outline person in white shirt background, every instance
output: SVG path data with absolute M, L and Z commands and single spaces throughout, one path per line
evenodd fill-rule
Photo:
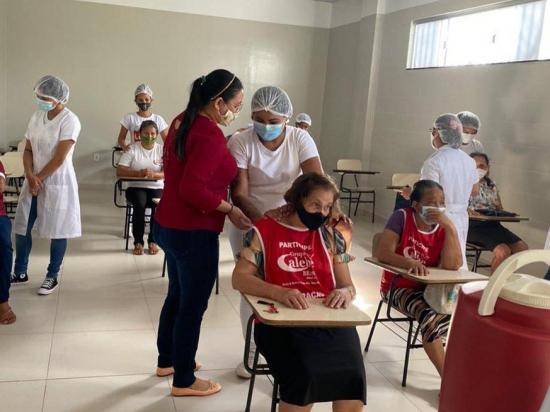
M 484 148 L 481 142 L 476 138 L 480 128 L 480 119 L 476 114 L 469 111 L 462 111 L 456 114 L 462 124 L 463 129 L 463 133 L 462 144 L 459 148 L 469 155 L 473 153 L 485 153 Z
M 288 125 L 288 121 L 292 117 L 293 107 L 288 94 L 277 86 L 267 86 L 257 90 L 252 98 L 251 107 L 253 127 L 233 135 L 228 144 L 229 149 L 236 160 L 238 168 L 238 176 L 232 186 L 231 193 L 232 202 L 238 207 L 254 222 L 263 217 L 266 212 L 285 205 L 284 194 L 296 178 L 303 173 L 314 172 L 323 173 L 321 163 L 315 142 L 307 132 L 299 128 Z M 230 224 L 229 235 L 233 256 L 237 256 L 243 245 L 243 232 Z M 247 322 L 252 312 L 242 298 L 240 311 L 244 336 Z M 242 362 L 236 369 L 237 375 L 244 378 L 250 377 Z M 255 345 L 251 346 L 251 357 L 254 357 Z
M 296 127 L 304 130 L 307 131 L 312 124 L 312 120 L 310 116 L 306 113 L 300 113 L 296 116 L 295 125 Z
M 462 124 L 456 115 L 449 113 L 438 117 L 430 131 L 431 144 L 435 151 L 424 163 L 422 167 L 420 180 L 432 180 L 440 184 L 444 189 L 446 205 L 446 213 L 454 224 L 458 234 L 463 256 L 463 268 L 467 268 L 465 251 L 469 220 L 468 215 L 468 207 L 470 196 L 477 193 L 479 177 L 476 168 L 476 162 L 461 149 L 462 139 Z
M 67 238 L 81 237 L 81 222 L 78 186 L 72 160 L 74 147 L 81 130 L 81 125 L 77 116 L 65 106 L 69 98 L 69 87 L 62 79 L 49 75 L 40 79 L 35 86 L 34 92 L 39 110 L 32 115 L 25 134 L 26 144 L 23 156 L 25 179 L 18 202 L 14 224 L 16 245 L 16 255 L 14 269 L 11 280 L 12 284 L 28 283 L 27 269 L 29 257 L 32 247 L 32 227 L 36 225 L 39 237 L 51 239 L 50 254 L 50 261 L 45 279 L 38 291 L 39 295 L 48 295 L 58 287 L 58 275 L 67 247 Z
M 126 151 L 131 143 L 138 141 L 140 137 L 139 130 L 142 122 L 148 120 L 154 121 L 158 128 L 163 141 L 165 140 L 168 129 L 168 125 L 164 119 L 159 115 L 152 112 L 151 107 L 153 100 L 153 90 L 146 84 L 140 84 L 136 89 L 134 93 L 134 100 L 138 108 L 137 112 L 126 113 L 120 122 L 121 126 L 117 140 L 117 145 Z M 130 139 L 129 143 L 126 142 L 128 133 L 130 135 Z
M 151 120 L 142 121 L 139 131 L 141 140 L 129 145 L 127 151 L 122 154 L 117 167 L 117 177 L 138 177 L 158 180 L 150 181 L 142 181 L 130 182 L 126 190 L 126 198 L 132 206 L 132 233 L 134 240 L 134 255 L 143 255 L 144 248 L 145 215 L 147 207 L 151 209 L 150 225 L 152 225 L 155 206 L 153 199 L 161 197 L 164 185 L 163 160 L 163 146 L 157 142 L 159 132 L 157 124 Z M 154 240 L 152 227 L 150 227 L 148 238 L 148 248 L 149 254 L 154 255 L 160 250 Z

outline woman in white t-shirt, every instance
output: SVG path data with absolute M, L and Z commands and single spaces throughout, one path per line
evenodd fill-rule
M 168 130 L 168 126 L 165 120 L 159 115 L 152 113 L 150 108 L 153 100 L 153 93 L 150 87 L 145 84 L 140 84 L 135 91 L 135 98 L 134 100 L 139 110 L 136 112 L 132 112 L 125 115 L 120 122 L 121 126 L 117 141 L 119 146 L 125 151 L 126 151 L 131 143 L 139 141 L 140 137 L 140 133 L 139 132 L 142 122 L 149 120 L 150 121 L 154 121 L 157 126 L 163 141 L 165 140 Z M 130 140 L 128 144 L 126 142 L 128 131 L 130 135 Z
M 134 239 L 134 255 L 142 255 L 144 251 L 145 213 L 147 207 L 151 209 L 151 217 L 150 222 L 152 226 L 155 206 L 153 199 L 161 197 L 164 185 L 163 160 L 163 146 L 156 142 L 159 132 L 155 122 L 148 120 L 142 123 L 139 130 L 140 140 L 130 145 L 125 153 L 121 157 L 117 169 L 117 177 L 140 177 L 152 180 L 131 182 L 126 190 L 126 198 L 132 205 L 132 232 Z M 153 231 L 150 227 L 148 238 L 148 246 L 149 254 L 154 255 L 158 253 L 159 249 L 153 238 Z
M 315 142 L 307 132 L 299 128 L 288 125 L 293 109 L 289 96 L 283 89 L 273 86 L 259 88 L 252 98 L 251 106 L 253 126 L 240 133 L 233 135 L 228 144 L 229 149 L 236 160 L 238 168 L 238 175 L 231 188 L 232 202 L 238 207 L 254 222 L 262 218 L 266 212 L 285 205 L 284 195 L 295 179 L 303 173 L 314 172 L 323 173 L 321 163 Z M 243 232 L 230 224 L 229 234 L 233 255 L 237 256 L 243 244 Z M 251 312 L 247 304 L 241 300 L 241 321 L 244 334 Z M 242 364 L 235 370 L 240 377 L 246 378 L 250 376 Z M 253 346 L 250 353 L 254 352 Z

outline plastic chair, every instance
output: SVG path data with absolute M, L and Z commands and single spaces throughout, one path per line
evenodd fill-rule
M 410 353 L 411 349 L 423 348 L 422 343 L 417 343 L 420 329 L 417 324 L 415 328 L 415 319 L 404 314 L 389 304 L 393 299 L 393 294 L 396 292 L 395 283 L 399 276 L 395 275 L 393 279 L 388 295 L 388 299 L 381 298 L 378 305 L 375 317 L 372 323 L 372 325 L 364 351 L 368 352 L 375 329 L 377 323 L 381 323 L 385 326 L 393 333 L 406 343 L 404 368 L 402 378 L 402 386 L 406 387 L 407 378 Z M 376 258 L 376 250 L 382 234 L 378 233 L 373 236 L 373 242 L 372 255 Z M 407 337 L 405 338 L 399 333 L 384 324 L 392 322 L 402 331 L 406 333 Z M 386 317 L 381 319 L 380 314 L 383 304 L 386 304 Z M 405 316 L 403 317 L 393 317 L 391 313 L 392 309 Z M 406 323 L 405 328 L 400 324 Z

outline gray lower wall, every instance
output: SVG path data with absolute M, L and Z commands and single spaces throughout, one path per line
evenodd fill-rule
M 64 0 L 19 0 L 2 3 L 1 16 L 9 15 L 7 49 L 10 57 L 6 64 L 0 64 L 0 83 L 5 70 L 8 78 L 7 99 L 7 118 L 4 145 L 21 137 L 35 106 L 32 88 L 35 81 L 44 74 L 51 73 L 62 77 L 71 87 L 70 107 L 80 118 L 83 128 L 75 153 L 75 163 L 80 183 L 103 183 L 112 181 L 114 173 L 110 165 L 110 154 L 119 130 L 119 121 L 125 113 L 136 110 L 133 100 L 133 92 L 138 83 L 148 82 L 155 92 L 154 111 L 162 115 L 168 122 L 183 109 L 187 101 L 189 86 L 195 78 L 217 68 L 226 68 L 235 72 L 245 84 L 245 109 L 234 126 L 226 130 L 227 134 L 250 122 L 249 102 L 254 90 L 261 86 L 273 84 L 286 88 L 292 98 L 296 112 L 303 111 L 310 113 L 314 120 L 312 136 L 320 137 L 329 33 L 329 29 L 323 29 L 256 22 Z M 95 152 L 102 154 L 99 162 L 92 161 Z

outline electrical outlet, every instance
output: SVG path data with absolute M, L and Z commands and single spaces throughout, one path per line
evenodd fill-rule
M 97 152 L 93 154 L 93 160 L 96 162 L 100 161 L 100 153 L 97 153 Z

